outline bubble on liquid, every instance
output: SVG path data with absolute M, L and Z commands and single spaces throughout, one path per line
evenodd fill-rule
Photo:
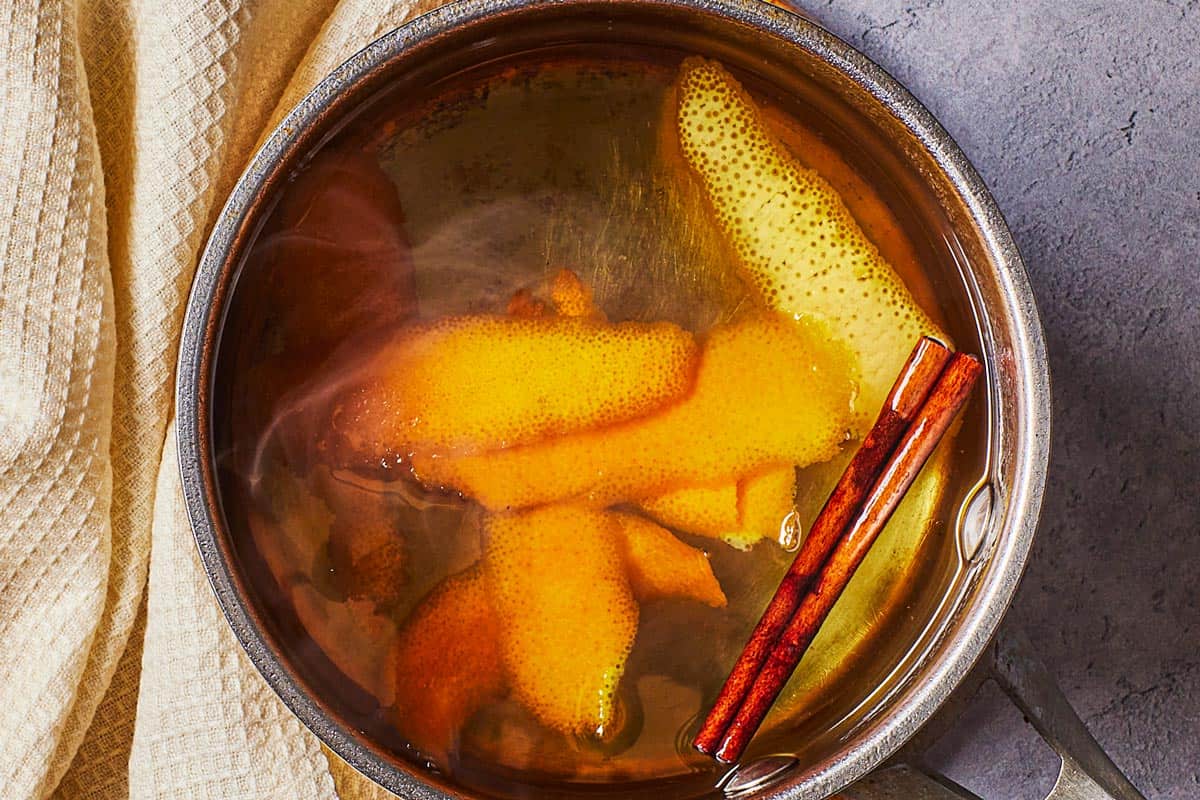
M 780 525 L 778 540 L 780 546 L 786 552 L 794 552 L 798 550 L 805 537 L 804 528 L 797 511 L 793 509 L 784 518 Z
M 994 504 L 994 493 L 989 483 L 983 483 L 976 487 L 959 516 L 957 528 L 957 536 L 961 553 L 964 560 L 972 562 L 988 550 L 985 546 L 991 535 Z

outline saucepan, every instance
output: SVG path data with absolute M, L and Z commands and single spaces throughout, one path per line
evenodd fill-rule
M 868 141 L 895 176 L 895 189 L 955 255 L 956 283 L 979 327 L 979 344 L 986 371 L 988 473 L 969 500 L 970 530 L 960 525 L 966 567 L 944 586 L 939 602 L 919 605 L 913 644 L 881 680 L 876 669 L 854 703 L 831 716 L 827 734 L 803 741 L 780 740 L 707 783 L 647 789 L 656 796 L 821 799 L 845 791 L 852 797 L 962 797 L 964 791 L 900 763 L 905 747 L 970 675 L 996 678 L 1065 758 L 1056 797 L 1138 797 L 1096 746 L 1016 635 L 997 636 L 1033 543 L 1046 476 L 1051 408 L 1046 354 L 1041 325 L 1021 258 L 998 208 L 967 159 L 929 112 L 890 76 L 860 53 L 806 18 L 756 0 L 463 0 L 435 11 L 383 36 L 338 68 L 290 113 L 253 159 L 214 225 L 195 279 L 184 325 L 177 384 L 179 454 L 187 507 L 204 567 L 227 619 L 255 666 L 294 713 L 337 754 L 377 783 L 405 798 L 485 797 L 483 790 L 466 788 L 394 752 L 352 723 L 281 645 L 275 611 L 253 588 L 244 535 L 229 518 L 216 461 L 215 431 L 238 404 L 220 395 L 218 365 L 221 349 L 246 332 L 227 330 L 230 305 L 256 281 L 244 268 L 247 249 L 282 186 L 313 149 L 386 88 L 393 98 L 467 68 L 540 48 L 570 44 L 665 48 L 711 56 L 758 80 L 780 98 L 802 90 L 846 134 Z M 592 786 L 588 793 L 603 797 L 604 786 Z

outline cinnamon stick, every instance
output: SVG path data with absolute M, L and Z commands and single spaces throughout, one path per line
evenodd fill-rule
M 949 349 L 932 338 L 923 337 L 914 348 L 891 390 L 877 419 L 815 520 L 804 542 L 751 635 L 693 741 L 693 746 L 702 753 L 712 755 L 720 743 L 774 644 L 796 610 L 815 575 L 867 494 L 901 437 L 916 415 L 951 356 Z
M 966 401 L 983 367 L 974 356 L 956 354 L 940 377 L 914 420 L 817 577 L 811 591 L 806 595 L 770 652 L 714 755 L 721 762 L 732 763 L 739 758 L 811 643 L 833 606 L 908 489 Z

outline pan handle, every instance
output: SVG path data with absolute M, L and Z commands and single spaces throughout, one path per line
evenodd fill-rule
M 1120 771 L 1092 736 L 1068 702 L 1052 676 L 1035 654 L 1024 632 L 1010 624 L 1004 624 L 986 653 L 982 676 L 984 680 L 994 680 L 1059 756 L 1062 763 L 1057 781 L 1045 800 L 1146 800 Z M 849 800 L 980 800 L 976 795 L 938 774 L 908 761 L 912 754 L 901 754 L 902 761 L 879 770 L 843 792 L 839 797 Z

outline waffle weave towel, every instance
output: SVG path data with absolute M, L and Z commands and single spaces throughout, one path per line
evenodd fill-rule
M 177 344 L 186 296 L 204 237 L 226 195 L 265 132 L 326 73 L 373 39 L 437 2 L 430 0 L 0 0 L 0 441 L 0 795 L 8 800 L 53 797 L 96 800 L 365 798 L 386 796 L 327 752 L 287 711 L 252 668 L 221 616 L 199 565 L 183 509 L 174 446 L 172 391 Z

